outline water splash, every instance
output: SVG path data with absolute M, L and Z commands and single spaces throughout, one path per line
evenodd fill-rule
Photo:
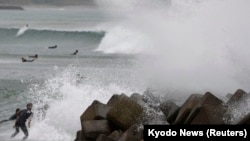
M 104 7 L 108 14 L 112 15 L 116 14 L 123 19 L 116 20 L 107 27 L 107 34 L 103 39 L 98 49 L 106 53 L 136 53 L 142 54 L 139 59 L 138 68 L 143 68 L 141 74 L 149 78 L 149 83 L 169 90 L 178 89 L 188 92 L 199 92 L 203 93 L 207 91 L 211 91 L 219 95 L 224 95 L 239 88 L 249 90 L 248 84 L 250 81 L 248 73 L 250 69 L 247 60 L 249 60 L 248 48 L 249 42 L 247 38 L 250 34 L 249 26 L 250 24 L 249 15 L 250 11 L 248 7 L 250 2 L 245 0 L 241 0 L 237 1 L 233 0 L 188 0 L 157 1 L 151 8 L 148 4 L 151 2 L 138 0 L 136 1 L 123 2 L 121 1 L 111 1 L 107 4 L 99 1 L 100 7 Z M 114 12 L 107 10 L 110 7 L 119 11 Z
M 85 110 L 94 100 L 98 100 L 103 103 L 106 103 L 113 94 L 125 93 L 129 95 L 134 92 L 125 86 L 122 86 L 116 83 L 111 83 L 105 86 L 97 82 L 91 81 L 87 76 L 83 74 L 78 70 L 76 66 L 71 65 L 66 68 L 62 70 L 60 68 L 56 68 L 57 74 L 42 83 L 37 83 L 30 86 L 26 94 L 21 96 L 19 100 L 26 101 L 32 101 L 34 104 L 33 110 L 34 114 L 34 119 L 32 123 L 32 128 L 30 128 L 30 133 L 29 140 L 39 140 L 67 141 L 74 140 L 76 131 L 81 129 L 80 120 L 80 116 Z M 48 105 L 47 110 L 43 107 Z
M 16 37 L 17 37 L 23 34 L 29 29 L 29 25 L 25 25 L 25 26 L 19 29 L 16 35 Z

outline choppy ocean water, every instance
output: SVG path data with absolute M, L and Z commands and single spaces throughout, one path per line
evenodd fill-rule
M 183 101 L 190 93 L 203 93 L 210 91 L 219 97 L 223 97 L 239 88 L 249 91 L 249 64 L 248 66 L 250 24 L 248 7 L 250 3 L 243 0 L 230 0 L 226 1 L 220 0 L 163 1 L 152 2 L 139 0 L 132 2 L 119 2 L 111 1 L 107 4 L 100 2 L 97 8 L 76 8 L 28 8 L 24 11 L 12 11 L 4 10 L 0 11 L 0 120 L 6 119 L 13 114 L 16 108 L 24 108 L 27 102 L 34 102 L 33 112 L 35 113 L 30 132 L 29 140 L 40 141 L 71 141 L 75 139 L 76 131 L 81 129 L 79 116 L 95 99 L 105 103 L 114 94 L 124 93 L 129 95 L 135 92 L 142 93 L 149 87 L 159 89 L 162 96 Z M 15 131 L 12 127 L 13 121 L 0 124 L 0 140 L 19 140 L 23 135 L 22 131 L 15 139 L 8 138 Z M 46 117 L 42 120 L 38 110 L 48 103 L 49 108 L 46 112 Z M 21 57 L 28 58 L 38 53 L 38 58 L 33 62 L 22 62 Z M 57 49 L 49 49 L 47 47 L 57 45 Z M 75 50 L 79 50 L 78 55 L 71 55 Z M 243 107 L 246 109 L 238 109 L 248 111 L 249 107 Z
M 1 96 L 0 101 L 1 105 L 0 112 L 1 110 L 0 118 L 1 120 L 9 118 L 13 113 L 16 108 L 25 108 L 26 103 L 30 102 L 34 103 L 34 118 L 30 132 L 29 140 L 74 140 L 76 131 L 80 129 L 79 117 L 87 106 L 92 103 L 93 100 L 98 99 L 105 102 L 113 93 L 132 92 L 129 87 L 125 85 L 122 89 L 119 84 L 128 84 L 132 86 L 127 79 L 132 78 L 130 66 L 134 59 L 133 55 L 129 55 L 105 54 L 99 51 L 96 51 L 106 33 L 104 30 L 95 29 L 97 25 L 106 21 L 102 19 L 101 13 L 96 10 L 86 9 L 75 10 L 49 9 L 28 9 L 24 11 L 0 11 L 1 22 L 0 33 L 1 38 L 0 53 L 0 70 L 1 74 L 0 79 L 0 90 Z M 1 124 L 0 129 L 0 140 L 9 140 L 10 135 L 14 132 L 12 120 Z M 42 122 L 40 119 L 39 109 L 47 104 L 50 106 L 51 116 L 48 111 L 46 118 Z M 20 58 L 33 59 L 29 57 L 36 54 L 38 55 L 34 62 L 22 62 Z M 20 140 L 24 133 L 20 132 L 14 140 Z M 47 47 L 57 45 L 57 49 L 50 49 Z M 80 51 L 75 55 L 70 55 L 76 50 Z M 26 24 L 28 24 L 28 28 L 26 30 Z

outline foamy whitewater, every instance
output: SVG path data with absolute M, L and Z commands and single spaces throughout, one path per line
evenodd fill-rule
M 34 114 L 28 140 L 33 141 L 71 141 L 75 139 L 76 131 L 81 129 L 80 122 L 80 116 L 89 105 L 95 100 L 106 103 L 112 95 L 124 93 L 129 96 L 133 93 L 143 93 L 148 87 L 158 91 L 157 95 L 177 100 L 181 103 L 192 93 L 203 93 L 210 91 L 220 98 L 229 93 L 234 93 L 239 87 L 249 93 L 250 73 L 249 57 L 250 31 L 250 2 L 246 0 L 161 0 L 154 1 L 146 0 L 108 0 L 110 1 L 96 0 L 97 8 L 37 8 L 27 7 L 25 11 L 12 11 L 4 10 L 0 11 L 0 120 L 9 118 L 14 112 L 16 108 L 25 108 L 26 103 L 31 101 L 34 105 L 33 110 Z M 13 139 L 8 138 L 14 132 L 13 121 L 0 124 L 0 141 L 19 140 L 23 137 L 22 131 Z M 236 119 L 238 111 L 249 112 L 249 105 L 243 106 L 232 112 Z M 22 57 L 28 58 L 38 53 L 38 58 L 33 62 L 21 62 Z M 49 49 L 47 47 L 57 45 L 57 49 Z M 75 50 L 79 50 L 78 55 L 71 55 Z

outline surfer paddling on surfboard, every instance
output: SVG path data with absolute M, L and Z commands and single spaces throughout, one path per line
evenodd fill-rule
M 70 55 L 76 55 L 78 52 L 78 50 L 75 51 L 75 52 Z
M 47 48 L 52 49 L 58 48 L 57 47 L 57 45 L 53 46 L 50 46 Z
M 29 60 L 22 57 L 22 59 L 21 57 L 22 62 L 32 62 L 36 59 L 33 59 Z

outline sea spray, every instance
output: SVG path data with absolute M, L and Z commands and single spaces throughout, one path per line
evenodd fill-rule
M 81 129 L 79 117 L 83 112 L 94 100 L 98 100 L 103 103 L 105 103 L 110 99 L 113 94 L 119 94 L 124 93 L 128 95 L 132 94 L 134 91 L 125 86 L 125 87 L 118 84 L 112 83 L 106 86 L 103 85 L 97 82 L 91 82 L 88 77 L 80 72 L 77 68 L 77 66 L 69 65 L 66 69 L 61 69 L 55 66 L 55 71 L 57 71 L 57 74 L 46 80 L 42 83 L 38 83 L 30 85 L 28 91 L 19 97 L 20 100 L 28 101 L 32 101 L 34 104 L 34 119 L 32 124 L 32 128 L 30 128 L 30 139 L 43 140 L 49 140 L 58 141 L 64 140 L 66 141 L 75 139 L 75 132 L 80 129 Z M 45 118 L 41 118 L 43 113 L 40 109 L 44 107 L 44 105 L 48 105 L 48 109 L 44 110 L 45 114 Z
M 105 35 L 104 40 L 103 38 L 99 46 L 95 51 L 99 51 L 105 53 L 109 53 L 118 54 L 116 53 L 125 54 L 136 54 L 140 53 L 144 50 L 145 46 L 142 46 L 139 41 L 144 39 L 145 38 L 142 34 L 134 32 L 126 28 L 125 28 L 122 25 L 116 26 L 108 31 Z
M 148 4 L 148 1 L 138 1 L 121 2 L 119 5 L 117 1 L 111 1 L 107 4 L 102 3 L 102 1 L 98 1 L 99 6 L 113 16 L 115 13 L 119 16 L 124 17 L 124 19 L 111 23 L 113 28 L 108 28 L 107 35 L 103 39 L 98 49 L 105 53 L 134 53 L 139 54 L 137 67 L 142 70 L 141 74 L 148 78 L 149 85 L 168 90 L 179 90 L 187 94 L 193 92 L 203 93 L 207 91 L 211 91 L 217 95 L 223 96 L 229 92 L 241 88 L 248 90 L 248 82 L 250 81 L 247 77 L 249 76 L 247 64 L 248 57 L 247 53 L 249 42 L 246 38 L 250 35 L 249 26 L 249 10 L 247 7 L 250 3 L 245 0 L 230 0 L 226 1 L 222 0 L 194 0 L 188 1 L 184 0 L 176 1 L 175 0 L 162 2 L 162 5 L 157 5 L 158 1 L 151 8 Z M 119 12 L 111 13 L 106 7 L 117 10 Z M 122 30 L 115 30 L 120 26 Z M 125 31 L 131 31 L 129 35 Z M 118 44 L 123 42 L 125 44 Z

